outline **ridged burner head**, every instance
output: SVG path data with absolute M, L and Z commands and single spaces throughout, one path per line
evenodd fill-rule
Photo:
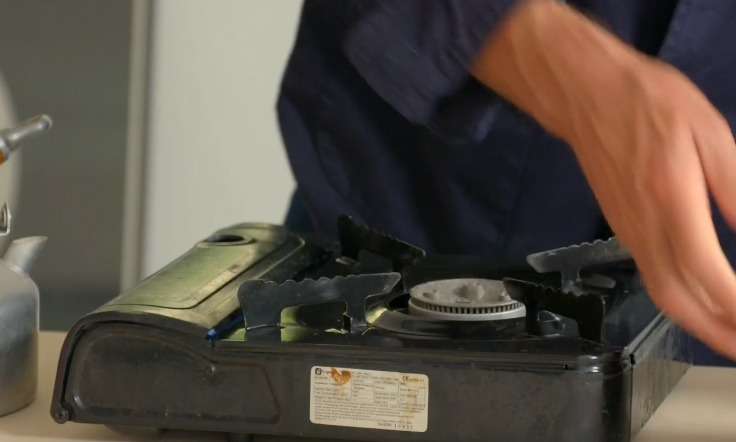
M 441 320 L 468 321 L 483 321 L 519 318 L 526 316 L 526 310 L 523 304 L 511 298 L 505 288 L 502 281 L 486 279 L 450 279 L 427 282 L 413 287 L 410 292 L 409 310 L 410 314 Z

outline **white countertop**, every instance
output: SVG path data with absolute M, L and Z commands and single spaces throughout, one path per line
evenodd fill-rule
M 736 441 L 736 369 L 693 367 L 658 410 L 635 440 L 637 442 L 717 442 Z M 60 442 L 77 441 L 93 442 L 140 441 L 140 438 L 125 437 L 110 430 L 103 426 L 69 423 L 62 425 L 57 424 L 49 417 L 50 402 L 58 357 L 64 335 L 60 333 L 45 333 L 41 333 L 39 383 L 38 397 L 32 405 L 13 414 L 0 418 L 0 442 L 42 442 L 56 441 Z M 168 432 L 150 439 L 160 441 L 205 442 L 226 440 L 223 435 L 172 432 Z

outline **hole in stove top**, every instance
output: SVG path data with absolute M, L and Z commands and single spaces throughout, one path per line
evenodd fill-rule
M 252 238 L 234 234 L 226 233 L 215 233 L 206 239 L 204 242 L 210 245 L 238 245 L 247 244 L 254 241 Z

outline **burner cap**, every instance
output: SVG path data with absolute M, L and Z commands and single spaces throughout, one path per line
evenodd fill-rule
M 441 320 L 464 321 L 482 321 L 520 318 L 526 316 L 526 310 L 523 304 L 511 298 L 506 291 L 502 281 L 485 279 L 451 279 L 427 282 L 413 287 L 410 291 L 409 310 L 410 314 Z

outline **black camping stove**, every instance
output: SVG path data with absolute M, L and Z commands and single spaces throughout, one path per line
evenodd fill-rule
M 251 440 L 302 440 L 308 438 L 350 441 L 631 441 L 690 366 L 689 342 L 684 333 L 660 314 L 645 292 L 630 257 L 614 239 L 535 254 L 520 264 L 479 257 L 429 256 L 417 248 L 341 217 L 339 241 L 333 243 L 303 236 L 276 225 L 245 224 L 224 228 L 148 279 L 78 321 L 66 338 L 60 357 L 51 413 L 59 424 L 69 421 L 110 425 L 221 432 Z

